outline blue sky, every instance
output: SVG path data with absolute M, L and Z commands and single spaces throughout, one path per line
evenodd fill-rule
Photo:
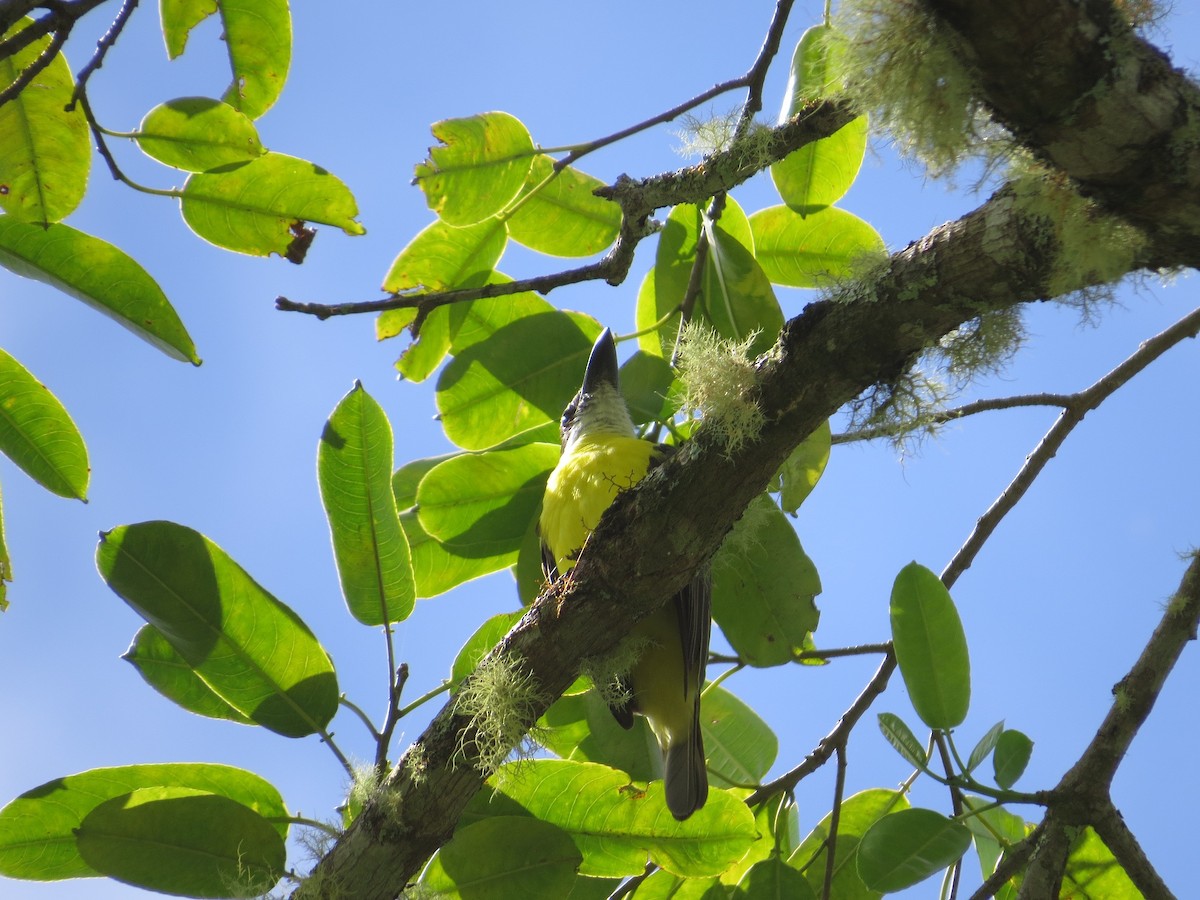
M 397 463 L 449 450 L 435 421 L 432 386 L 397 383 L 392 365 L 402 343 L 375 344 L 371 317 L 326 321 L 274 311 L 275 295 L 325 302 L 373 298 L 393 257 L 432 217 L 410 180 L 435 120 L 500 108 L 519 117 L 544 147 L 583 142 L 645 119 L 747 69 L 756 54 L 774 3 L 462 3 L 295 6 L 293 70 L 280 102 L 258 124 L 266 146 L 326 166 L 354 190 L 368 234 L 354 239 L 323 227 L 304 266 L 232 255 L 194 238 L 171 200 L 139 195 L 113 182 L 96 159 L 88 198 L 68 223 L 111 241 L 142 262 L 170 296 L 205 358 L 199 369 L 168 359 L 84 306 L 44 286 L 0 272 L 5 348 L 51 388 L 69 409 L 89 445 L 93 472 L 88 505 L 54 498 L 0 459 L 5 524 L 16 577 L 0 627 L 0 668 L 7 685 L 0 706 L 8 735 L 0 767 L 0 803 L 49 779 L 95 767 L 162 761 L 216 761 L 251 769 L 277 784 L 293 811 L 329 817 L 346 787 L 340 766 L 321 744 L 190 716 L 160 698 L 119 658 L 141 622 L 98 578 L 93 561 L 97 532 L 119 524 L 166 518 L 205 532 L 309 623 L 335 659 L 342 689 L 376 717 L 384 711 L 386 666 L 381 636 L 350 619 L 341 601 L 315 478 L 316 449 L 323 422 L 357 377 L 383 406 L 397 431 Z M 968 747 L 1000 718 L 1037 742 L 1021 789 L 1050 788 L 1084 748 L 1183 572 L 1178 554 L 1200 542 L 1193 387 L 1200 372 L 1195 344 L 1189 341 L 1167 355 L 1085 420 L 954 590 L 972 650 L 974 695 L 959 745 Z M 895 573 L 913 558 L 939 572 L 1056 417 L 1052 409 L 1034 409 L 969 418 L 903 458 L 888 445 L 835 447 L 825 478 L 801 510 L 796 529 L 822 576 L 820 647 L 885 640 L 888 595 Z M 973 386 L 967 397 L 1082 389 L 1195 305 L 1195 280 L 1125 287 L 1094 329 L 1072 310 L 1046 305 L 1027 311 L 1028 344 L 1002 376 Z M 1194 689 L 1200 670 L 1195 648 L 1189 648 L 1116 778 L 1116 802 L 1173 889 L 1185 895 L 1197 882 L 1184 844 L 1196 791 Z M 92 84 L 93 105 L 103 125 L 130 130 L 154 104 L 186 94 L 220 95 L 229 80 L 215 22 L 200 26 L 184 59 L 167 63 L 154 5 L 143 5 Z M 777 773 L 796 765 L 830 729 L 877 665 L 874 658 L 740 674 L 725 685 L 753 705 L 781 736 Z M 876 137 L 859 181 L 840 205 L 872 222 L 893 251 L 983 202 L 965 171 L 955 187 L 934 181 Z M 485 615 L 515 608 L 511 581 L 500 574 L 426 602 L 399 628 L 398 655 L 411 665 L 410 700 L 445 678 L 455 651 Z M 680 167 L 674 126 L 665 126 L 586 158 L 579 167 L 606 181 Z M 626 285 L 560 289 L 551 301 L 595 315 L 619 332 L 632 331 L 634 295 L 653 254 L 647 245 Z M 910 773 L 867 718 L 849 745 L 848 790 L 896 785 Z M 1200 60 L 1199 15 L 1181 3 L 1151 36 L 1187 70 Z M 0 884 L 0 895 L 31 898 L 135 896 L 131 887 L 93 882 Z M 767 86 L 767 118 L 779 108 L 790 49 L 822 8 L 799 2 Z M 834 773 L 822 771 L 799 788 L 802 834 L 828 810 Z M 67 50 L 76 71 L 115 7 L 86 18 Z M 562 262 L 511 249 L 500 267 L 515 277 L 551 271 Z M 333 725 L 343 749 L 363 760 L 372 752 L 359 723 L 342 713 Z M 183 180 L 121 148 L 132 177 L 165 188 Z M 734 192 L 747 211 L 778 202 L 766 177 Z M 898 676 L 877 707 L 915 721 Z M 947 810 L 943 793 L 923 783 L 914 800 Z M 422 731 L 421 714 L 403 722 L 396 752 Z M 799 313 L 807 297 L 782 290 L 785 314 Z M 731 94 L 711 107 L 724 114 L 740 99 Z

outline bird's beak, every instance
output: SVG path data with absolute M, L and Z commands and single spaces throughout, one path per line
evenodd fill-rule
M 617 389 L 619 383 L 618 364 L 615 342 L 611 330 L 606 327 L 594 343 L 586 368 L 581 390 L 582 394 L 594 394 L 600 386 L 607 384 Z

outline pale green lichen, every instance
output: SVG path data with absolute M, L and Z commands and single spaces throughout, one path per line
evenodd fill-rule
M 950 391 L 945 382 L 918 366 L 891 382 L 875 385 L 848 405 L 849 421 L 847 431 L 851 434 L 865 432 L 874 437 L 885 437 L 901 451 L 913 441 L 934 435 L 940 426 L 938 414 L 944 410 Z
M 634 666 L 651 646 L 651 641 L 646 637 L 632 636 L 622 641 L 609 653 L 602 656 L 585 658 L 581 661 L 580 672 L 589 679 L 601 700 L 610 708 L 625 706 L 631 699 L 628 683 L 628 677 Z
M 733 454 L 745 444 L 757 439 L 766 419 L 754 396 L 758 378 L 755 361 L 749 357 L 749 350 L 758 337 L 756 333 L 739 342 L 722 339 L 708 327 L 694 321 L 685 326 L 678 365 L 678 375 L 683 388 L 680 408 L 699 412 L 704 419 L 706 430 L 717 437 L 727 454 Z
M 841 80 L 848 95 L 894 137 L 901 149 L 920 158 L 934 175 L 948 174 L 968 153 L 980 150 L 1002 134 L 984 113 L 975 76 L 962 64 L 952 31 L 916 0 L 845 0 L 836 15 L 831 40 L 839 43 L 837 57 L 845 67 Z
M 515 749 L 521 755 L 532 751 L 532 739 L 527 738 L 527 732 L 543 699 L 542 691 L 532 673 L 523 667 L 523 660 L 519 657 L 498 656 L 484 661 L 460 688 L 455 701 L 455 714 L 469 719 L 467 725 L 460 733 L 455 759 L 468 760 L 480 771 L 486 774 L 495 771 Z
M 1095 203 L 1079 194 L 1074 185 L 1065 175 L 1038 162 L 1025 153 L 1012 157 L 1010 168 L 1010 181 L 1018 209 L 1047 223 L 1048 236 L 1053 242 L 1054 261 L 1047 287 L 1049 297 L 1064 298 L 1073 303 L 1091 303 L 1108 293 L 1103 286 L 1113 284 L 1131 271 L 1146 242 L 1144 235 L 1132 225 L 1100 209 Z

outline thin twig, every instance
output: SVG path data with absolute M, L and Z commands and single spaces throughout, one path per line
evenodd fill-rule
M 998 410 L 1042 406 L 1069 407 L 1074 395 L 1055 393 L 1039 393 L 979 400 L 933 414 L 916 427 L 941 425 L 980 413 Z M 903 427 L 878 426 L 857 431 L 840 433 L 832 435 L 832 443 L 840 444 L 884 438 L 891 438 L 914 429 Z
M 993 872 L 971 896 L 968 900 L 986 900 L 996 895 L 1025 865 L 1044 832 L 1043 825 L 1038 825 L 1035 830 L 1019 842 L 1006 850 Z
M 76 103 L 86 90 L 87 83 L 94 71 L 102 67 L 105 56 L 120 35 L 134 9 L 138 4 L 138 0 L 125 0 L 109 28 L 97 43 L 97 48 L 89 61 L 76 76 L 76 83 L 71 102 L 67 107 L 67 111 L 73 111 Z
M 971 565 L 975 557 L 1003 518 L 1019 501 L 1071 432 L 1085 416 L 1130 379 L 1169 349 L 1186 338 L 1195 337 L 1200 330 L 1200 309 L 1196 309 L 1157 335 L 1143 342 L 1132 355 L 1088 388 L 1074 395 L 1055 424 L 1050 428 L 1009 485 L 980 519 L 968 539 L 955 555 L 943 573 L 943 581 L 950 579 L 947 586 Z
M 392 646 L 391 633 L 389 624 L 388 654 L 391 671 L 389 679 L 389 704 L 384 723 L 377 742 L 375 765 L 381 776 L 387 772 L 387 756 L 395 729 L 402 716 L 400 704 L 403 690 L 409 676 L 409 665 L 403 662 L 398 668 L 394 668 L 394 652 Z
M 838 745 L 836 752 L 836 769 L 834 799 L 830 816 L 829 833 L 825 843 L 826 861 L 822 894 L 823 900 L 830 900 L 835 872 L 836 852 L 841 809 L 844 795 L 847 766 L 845 743 Z

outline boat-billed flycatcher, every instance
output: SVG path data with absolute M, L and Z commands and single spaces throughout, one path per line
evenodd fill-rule
M 571 570 L 587 538 L 619 493 L 632 487 L 671 449 L 637 437 L 630 414 L 618 387 L 618 363 L 613 335 L 605 328 L 591 351 L 582 386 L 565 410 L 561 422 L 562 454 L 548 481 L 539 524 L 544 571 L 550 581 Z M 630 636 L 645 648 L 627 676 L 628 701 L 609 708 L 622 727 L 632 728 L 634 712 L 646 716 L 662 751 L 666 802 L 675 819 L 684 820 L 704 805 L 709 790 L 698 714 L 709 645 L 711 593 L 708 573 L 704 570 L 669 603 L 638 623 Z

